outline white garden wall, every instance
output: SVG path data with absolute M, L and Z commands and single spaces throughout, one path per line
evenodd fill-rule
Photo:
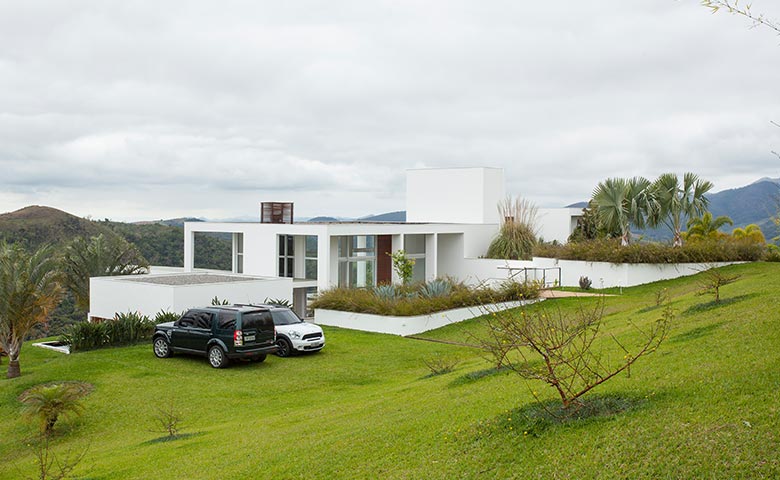
M 240 281 L 220 282 L 183 285 L 170 285 L 135 281 L 142 276 L 130 277 L 90 277 L 90 308 L 89 317 L 113 318 L 116 313 L 137 312 L 152 317 L 161 310 L 178 313 L 189 308 L 208 306 L 214 297 L 234 303 L 262 302 L 267 298 L 292 300 L 292 278 L 282 278 L 240 277 L 247 279 Z M 144 275 L 145 278 L 178 277 L 182 275 Z
M 401 317 L 397 316 L 388 316 L 320 309 L 315 310 L 314 322 L 320 325 L 334 326 L 357 330 L 405 336 L 417 334 L 476 317 L 492 311 L 498 311 L 517 307 L 540 300 L 507 302 L 483 306 L 476 306 L 449 310 L 427 315 Z

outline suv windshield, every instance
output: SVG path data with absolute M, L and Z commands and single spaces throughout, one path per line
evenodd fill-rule
M 302 320 L 297 317 L 291 310 L 273 310 L 272 313 L 273 321 L 275 325 L 289 325 L 293 324 L 302 323 Z

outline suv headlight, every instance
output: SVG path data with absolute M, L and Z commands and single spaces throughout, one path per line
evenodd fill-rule
M 294 330 L 289 332 L 290 337 L 294 339 L 300 339 L 301 337 L 301 336 L 300 332 Z

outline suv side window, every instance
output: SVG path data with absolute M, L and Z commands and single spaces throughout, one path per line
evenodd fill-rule
M 196 317 L 199 313 L 195 310 L 188 311 L 176 322 L 176 326 L 183 327 L 192 327 L 196 325 Z
M 270 311 L 254 311 L 245 313 L 242 316 L 242 330 L 262 329 L 263 326 L 272 325 L 273 323 Z
M 237 318 L 237 312 L 233 311 L 221 311 L 218 315 L 218 324 L 217 328 L 221 330 L 235 330 Z
M 211 329 L 211 321 L 212 315 L 207 312 L 198 312 L 195 316 L 195 323 L 194 328 Z

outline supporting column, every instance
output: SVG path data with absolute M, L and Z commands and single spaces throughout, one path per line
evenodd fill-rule
M 194 232 L 189 224 L 185 223 L 184 230 L 184 256 L 183 263 L 185 272 L 192 272 L 194 268 Z

